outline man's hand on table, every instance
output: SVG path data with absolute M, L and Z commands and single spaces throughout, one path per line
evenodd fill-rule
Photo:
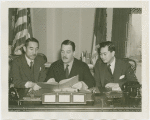
M 42 88 L 35 83 L 33 87 L 33 90 L 36 91 Z
M 25 85 L 26 88 L 31 88 L 36 84 L 31 81 L 28 81 Z
M 37 91 L 42 88 L 35 83 L 33 82 L 28 81 L 30 82 L 27 83 L 28 87 L 29 88 L 30 88 L 28 92 L 29 92 L 29 93 L 33 91 Z
M 105 88 L 111 88 L 113 92 L 114 91 L 121 91 L 121 88 L 120 88 L 118 83 L 109 83 L 105 85 Z
M 89 89 L 92 93 L 100 93 L 99 89 L 97 87 L 93 87 Z
M 47 82 L 47 83 L 56 82 L 55 79 L 56 78 L 50 78 Z
M 117 83 L 109 83 L 105 85 L 106 88 L 119 87 L 119 84 Z

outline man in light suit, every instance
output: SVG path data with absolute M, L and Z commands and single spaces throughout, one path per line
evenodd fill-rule
M 95 72 L 94 76 L 96 81 L 96 86 L 101 90 L 106 87 L 109 88 L 115 88 L 119 87 L 121 88 L 124 83 L 128 81 L 137 81 L 137 79 L 134 73 L 134 72 L 131 67 L 130 64 L 120 59 L 117 59 L 115 56 L 115 47 L 112 42 L 108 41 L 100 43 L 100 47 L 99 51 L 101 60 L 99 58 L 97 61 L 95 65 L 94 72 L 95 70 Z
M 27 93 L 29 89 L 33 89 L 35 91 L 40 89 L 40 86 L 37 85 L 37 82 L 41 82 L 45 80 L 46 76 L 46 74 L 44 64 L 46 61 L 42 56 L 38 55 L 37 55 L 39 47 L 39 41 L 34 38 L 30 38 L 25 41 L 25 46 L 23 48 L 25 52 L 25 54 L 23 54 L 17 58 L 13 60 L 12 65 L 12 75 L 13 81 L 15 88 L 20 89 L 26 92 Z
M 61 47 L 61 59 L 51 64 L 50 68 L 49 68 L 46 80 L 49 80 L 50 78 L 54 78 L 56 82 L 58 82 L 64 79 L 70 78 L 74 76 L 79 75 L 79 81 L 83 81 L 88 87 L 89 88 L 91 88 L 95 86 L 95 82 L 94 78 L 91 73 L 87 64 L 75 58 L 74 59 L 75 51 L 75 46 L 74 42 L 73 42 L 69 40 L 66 40 L 62 42 Z

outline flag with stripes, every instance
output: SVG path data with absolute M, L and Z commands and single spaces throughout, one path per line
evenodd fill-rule
M 14 37 L 12 47 L 13 45 L 14 50 L 14 54 L 18 55 L 23 53 L 22 52 L 21 50 L 24 45 L 24 44 L 27 39 L 32 37 L 31 19 L 30 12 L 30 8 L 14 8 L 14 12 L 13 10 L 14 13 L 12 17 L 13 17 L 12 25 L 14 25 L 13 28 L 14 32 L 13 30 Z

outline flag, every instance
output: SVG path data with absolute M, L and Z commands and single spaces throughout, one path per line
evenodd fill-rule
M 99 45 L 100 44 L 96 45 L 96 36 L 94 35 L 93 43 L 92 50 L 92 56 L 91 61 L 94 67 L 95 65 L 95 64 L 98 58 L 98 54 L 97 50 L 99 47 Z
M 30 9 L 28 8 L 14 8 L 13 11 L 14 12 L 12 18 L 13 16 L 12 20 L 13 19 L 12 23 L 13 31 L 14 36 L 12 45 L 14 49 L 14 54 L 18 55 L 21 54 L 22 54 L 21 48 L 23 47 L 25 42 L 27 39 L 32 37 L 32 31 L 31 22 Z
M 94 27 L 93 38 L 92 51 L 91 55 L 92 53 L 92 57 L 91 60 L 93 65 L 95 65 L 96 62 L 99 57 L 98 52 L 99 51 L 97 51 L 100 46 L 99 45 L 100 42 L 106 41 L 106 29 L 107 31 L 106 26 L 107 26 L 106 19 L 107 15 L 106 12 L 106 8 L 96 8 L 95 11 L 95 18 Z

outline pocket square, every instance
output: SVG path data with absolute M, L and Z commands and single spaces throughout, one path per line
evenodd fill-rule
M 123 79 L 125 76 L 126 75 L 122 75 L 122 77 L 121 75 L 119 79 Z

